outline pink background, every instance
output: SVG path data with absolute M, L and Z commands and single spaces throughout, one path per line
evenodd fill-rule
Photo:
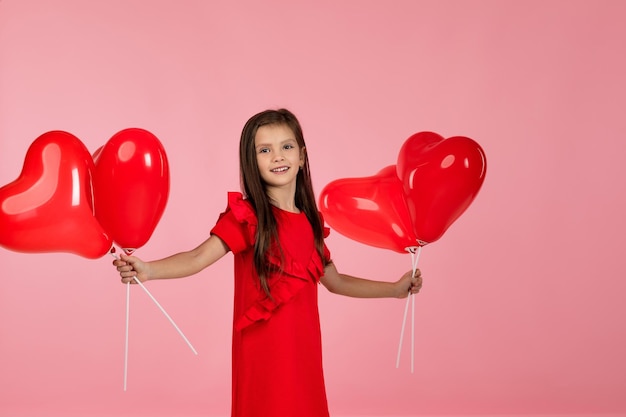
M 400 146 L 409 135 L 424 130 L 472 137 L 486 149 L 489 165 L 487 179 L 474 203 L 440 240 L 424 248 L 420 264 L 426 281 L 417 305 L 415 374 L 410 374 L 407 344 L 400 369 L 394 368 L 404 304 L 401 300 L 354 300 L 320 291 L 327 385 L 332 415 L 553 415 L 626 415 L 626 281 L 621 240 L 626 232 L 625 142 L 626 120 L 626 4 L 622 1 L 421 0 L 297 2 L 293 1 L 1 0 L 0 9 L 0 186 L 18 178 L 28 146 L 42 132 L 59 129 L 76 134 L 92 152 L 118 131 L 134 125 L 154 132 L 164 144 L 171 166 L 171 195 L 164 215 L 151 239 L 137 254 L 149 259 L 192 247 L 203 240 L 226 204 L 226 191 L 238 189 L 237 147 L 240 130 L 249 116 L 268 107 L 287 106 L 300 117 L 307 138 L 316 191 L 336 178 L 368 176 L 395 162 Z M 133 287 L 128 392 L 122 390 L 125 292 L 107 257 L 94 261 L 69 254 L 26 254 L 0 249 L 0 416 L 224 416 L 229 414 L 232 257 L 188 280 L 149 283 L 149 288 L 200 352 L 195 356 L 140 288 Z M 367 247 L 335 233 L 327 240 L 340 271 L 390 281 L 411 267 L 408 255 Z

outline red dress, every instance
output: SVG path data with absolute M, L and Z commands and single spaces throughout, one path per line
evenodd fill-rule
M 270 276 L 268 280 L 274 300 L 268 298 L 260 287 L 259 280 L 254 267 L 253 255 L 257 218 L 251 205 L 238 193 L 228 193 L 228 209 L 221 215 L 211 233 L 220 237 L 234 254 L 235 274 L 232 375 L 232 417 L 329 417 L 322 367 L 321 338 L 318 308 L 317 287 L 323 272 L 323 263 L 315 248 L 312 228 L 304 213 L 295 214 L 274 208 L 274 214 L 277 221 L 279 238 L 284 255 L 283 272 Z M 268 261 L 274 265 L 281 266 L 280 252 L 270 254 Z M 329 252 L 325 246 L 325 255 L 329 258 Z

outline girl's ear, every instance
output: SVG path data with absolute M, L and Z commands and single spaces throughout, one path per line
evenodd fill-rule
M 305 157 L 306 149 L 304 146 L 301 150 L 300 155 L 300 168 L 304 168 L 303 167 L 305 161 Z

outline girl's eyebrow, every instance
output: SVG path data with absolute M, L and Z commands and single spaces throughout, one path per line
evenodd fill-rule
M 288 138 L 290 139 L 286 139 L 280 142 L 279 145 L 283 145 L 290 142 L 297 142 L 295 138 Z M 267 143 L 266 143 L 255 144 L 255 148 L 266 147 L 271 147 L 271 144 Z

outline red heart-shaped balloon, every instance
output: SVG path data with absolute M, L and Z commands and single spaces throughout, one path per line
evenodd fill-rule
M 401 182 L 397 176 L 395 165 L 390 165 L 382 170 L 374 176 L 361 178 L 349 178 L 336 180 L 325 186 L 320 195 L 320 208 L 329 226 L 347 237 L 368 245 L 394 250 L 405 254 L 407 249 L 418 245 L 415 235 L 412 230 L 410 217 L 405 201 Z
M 12 250 L 24 252 L 70 252 L 89 258 L 96 258 L 106 254 L 112 245 L 112 241 L 94 217 L 92 183 L 94 164 L 90 154 L 81 141 L 69 133 L 61 131 L 52 131 L 43 134 L 32 143 L 27 152 L 22 172 L 17 180 L 0 188 L 0 245 Z
M 486 173 L 486 157 L 481 147 L 471 139 L 459 136 L 446 139 L 433 132 L 420 132 L 408 138 L 401 148 L 396 165 L 388 166 L 372 177 L 339 179 L 327 184 L 320 196 L 320 209 L 329 225 L 343 235 L 369 245 L 403 252 L 416 246 L 422 246 L 438 240 L 448 228 L 467 208 L 473 200 L 481 187 Z
M 422 245 L 438 240 L 455 220 L 464 212 L 474 199 L 482 185 L 486 174 L 486 156 L 481 147 L 472 139 L 460 136 L 453 137 L 446 139 L 432 132 L 420 132 L 408 138 L 400 150 L 397 163 L 397 173 L 402 183 L 415 234 Z
M 96 217 L 115 242 L 129 253 L 142 246 L 148 241 L 164 211 L 169 193 L 169 166 L 165 151 L 160 141 L 150 132 L 137 128 L 128 128 L 117 133 L 103 146 L 94 153 L 95 164 L 94 195 Z

